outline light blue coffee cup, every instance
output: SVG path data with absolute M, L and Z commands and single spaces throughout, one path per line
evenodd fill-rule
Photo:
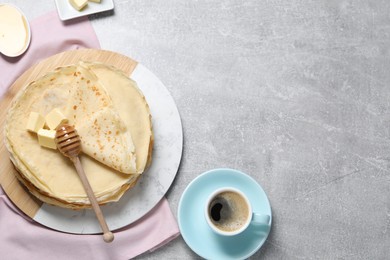
M 206 221 L 211 229 L 217 234 L 223 236 L 235 236 L 245 231 L 250 226 L 260 226 L 265 225 L 269 226 L 270 220 L 270 216 L 262 213 L 252 211 L 252 206 L 246 195 L 241 191 L 232 187 L 224 187 L 216 190 L 211 193 L 205 203 L 204 214 Z M 219 204 L 217 209 L 217 214 L 223 214 L 223 210 L 230 213 L 225 214 L 229 220 L 223 220 L 229 222 L 229 228 L 225 228 L 217 224 L 211 208 L 216 207 L 214 204 Z M 222 202 L 216 202 L 225 193 L 235 194 L 236 201 L 232 202 L 229 199 Z M 239 206 L 231 206 L 235 204 Z M 241 211 L 239 212 L 233 212 L 235 211 Z

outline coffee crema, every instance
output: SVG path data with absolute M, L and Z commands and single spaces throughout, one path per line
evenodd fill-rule
M 232 232 L 237 230 L 247 223 L 247 221 L 250 215 L 249 212 L 249 208 L 245 199 L 239 194 L 232 191 L 224 191 L 224 192 L 217 194 L 211 201 L 208 208 L 208 213 L 211 221 L 215 227 L 222 231 L 228 232 Z

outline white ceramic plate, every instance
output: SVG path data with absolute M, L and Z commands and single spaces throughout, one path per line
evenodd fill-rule
M 114 5 L 113 0 L 101 0 L 101 2 L 100 3 L 96 3 L 89 1 L 87 6 L 83 9 L 80 11 L 77 10 L 72 7 L 68 0 L 55 0 L 58 12 L 60 19 L 64 21 L 67 20 L 73 19 L 79 17 L 88 15 L 114 9 Z
M 138 64 L 130 77 L 135 80 L 142 91 L 149 105 L 151 112 L 154 137 L 154 142 L 151 167 L 144 173 L 136 186 L 126 192 L 118 202 L 108 204 L 101 207 L 103 213 L 110 229 L 115 230 L 130 224 L 142 217 L 158 204 L 170 187 L 176 175 L 181 160 L 183 141 L 182 127 L 179 113 L 175 103 L 169 92 L 158 78 L 154 74 L 141 64 Z M 101 233 L 101 229 L 92 210 L 90 209 L 76 211 L 49 205 L 44 203 L 33 218 L 35 221 L 53 229 L 65 232 L 79 234 L 90 234 Z

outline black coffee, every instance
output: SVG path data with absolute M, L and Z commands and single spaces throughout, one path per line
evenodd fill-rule
M 212 206 L 210 211 L 211 217 L 213 221 L 220 221 L 221 219 L 221 211 L 223 206 L 222 204 L 218 202 L 219 203 L 215 203 L 214 206 Z
M 229 191 L 223 192 L 215 196 L 211 201 L 209 208 L 209 215 L 213 224 L 219 229 L 223 231 L 234 231 L 242 227 L 246 222 L 249 216 L 249 209 L 247 204 L 244 198 L 240 195 L 234 192 Z

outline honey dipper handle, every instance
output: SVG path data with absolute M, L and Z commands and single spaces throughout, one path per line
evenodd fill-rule
M 104 241 L 108 243 L 113 241 L 114 237 L 113 233 L 110 231 L 105 220 L 99 205 L 94 194 L 89 182 L 82 167 L 81 163 L 78 156 L 70 158 L 74 164 L 78 174 L 81 180 L 85 190 L 91 203 L 93 209 L 95 213 L 101 227 L 103 231 L 103 237 Z

